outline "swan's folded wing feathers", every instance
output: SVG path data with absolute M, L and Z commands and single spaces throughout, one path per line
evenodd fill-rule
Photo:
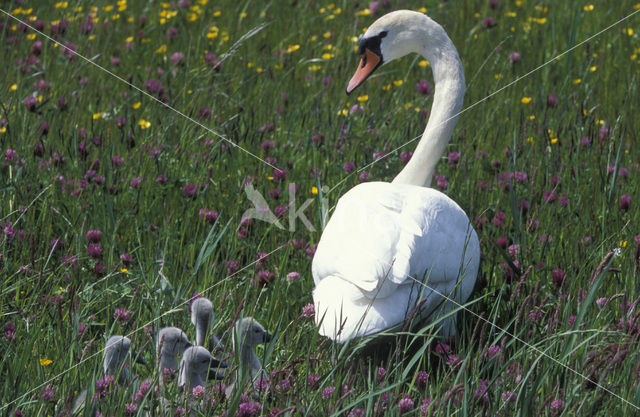
M 324 277 L 337 274 L 366 292 L 374 292 L 379 296 L 386 296 L 396 285 L 404 282 L 410 273 L 411 259 L 417 241 L 422 235 L 425 223 L 424 210 L 420 196 L 398 190 L 387 183 L 369 183 L 356 186 L 340 199 L 331 219 L 324 231 L 314 258 L 313 272 L 316 283 Z

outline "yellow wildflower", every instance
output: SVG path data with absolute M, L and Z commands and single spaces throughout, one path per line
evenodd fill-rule
M 42 357 L 39 361 L 41 366 L 49 366 L 53 361 L 49 359 L 43 358 Z
M 318 194 L 318 190 L 317 187 L 313 186 L 311 189 L 311 193 L 314 195 L 317 195 Z
M 167 45 L 165 44 L 162 45 L 154 52 L 159 53 L 165 53 L 167 50 Z
M 531 97 L 524 97 L 521 99 L 521 103 L 524 104 L 528 104 L 532 101 Z
M 403 83 L 403 81 L 401 80 L 394 80 L 393 83 L 395 86 L 401 86 Z
M 594 5 L 592 4 L 588 4 L 590 5 L 586 5 L 583 7 L 584 11 L 589 12 L 594 10 Z
M 368 100 L 368 95 L 363 95 L 361 96 L 360 96 L 356 99 L 360 102 L 364 102 Z
M 94 113 L 92 117 L 93 117 L 93 120 L 96 120 L 101 118 L 103 113 L 101 112 L 97 112 L 99 113 Z
M 424 68 L 428 66 L 429 66 L 429 62 L 428 61 L 423 59 L 424 60 L 420 60 L 418 64 L 420 68 L 421 67 Z
M 14 84 L 11 85 L 9 89 L 11 90 L 9 91 L 16 91 L 18 87 L 18 85 L 14 83 Z
M 143 130 L 148 128 L 152 125 L 151 124 L 150 122 L 143 119 L 141 119 L 138 123 L 141 129 L 143 129 Z
M 141 102 L 137 102 L 133 104 L 132 107 L 133 109 L 137 109 L 141 107 Z

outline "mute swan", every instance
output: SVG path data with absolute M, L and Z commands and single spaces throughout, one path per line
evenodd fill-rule
M 200 297 L 193 301 L 191 307 L 191 322 L 196 328 L 196 345 L 203 346 L 207 336 L 207 334 L 212 328 L 214 319 L 213 306 L 210 300 L 204 297 Z M 209 342 L 210 346 L 208 347 L 213 351 L 219 349 L 223 349 L 224 347 L 218 338 L 213 334 L 211 334 Z
M 233 381 L 225 390 L 227 398 L 231 396 L 235 386 L 238 381 L 245 381 L 250 378 L 252 382 L 259 376 L 261 376 L 264 372 L 261 362 L 254 350 L 257 345 L 270 342 L 274 336 L 271 333 L 267 332 L 261 324 L 251 317 L 246 317 L 236 323 L 232 339 L 233 347 L 239 361 L 239 365 Z
M 135 351 L 129 352 L 131 344 L 130 339 L 124 336 L 111 336 L 107 341 L 103 353 L 103 373 L 112 377 L 118 377 L 118 383 L 123 386 L 131 381 L 131 374 L 129 369 L 130 357 L 133 356 L 136 363 L 144 364 L 146 363 L 142 357 L 138 356 Z M 74 414 L 84 408 L 87 394 L 87 390 L 83 390 L 75 400 L 72 409 Z
M 321 237 L 312 264 L 312 272 L 315 284 L 313 296 L 319 333 L 341 343 L 352 339 L 399 327 L 417 305 L 423 300 L 417 317 L 434 319 L 451 311 L 456 307 L 449 299 L 461 304 L 468 299 L 474 286 L 479 265 L 480 249 L 477 235 L 464 211 L 449 197 L 429 187 L 433 171 L 450 138 L 462 105 L 465 87 L 463 70 L 456 48 L 441 26 L 422 13 L 403 10 L 384 15 L 371 25 L 361 39 L 359 49 L 361 61 L 346 90 L 349 94 L 367 79 L 379 66 L 413 52 L 423 55 L 431 64 L 436 85 L 431 115 L 421 139 L 410 161 L 391 183 L 374 182 L 357 185 L 339 199 L 336 208 Z M 454 336 L 455 314 L 442 319 L 442 332 L 444 337 Z

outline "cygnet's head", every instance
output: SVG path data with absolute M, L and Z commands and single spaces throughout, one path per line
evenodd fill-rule
M 239 343 L 238 344 L 243 347 L 253 347 L 263 343 L 267 343 L 271 341 L 273 336 L 268 332 L 264 328 L 261 324 L 251 317 L 246 317 L 236 323 L 235 330 L 234 345 L 235 347 L 235 338 L 238 338 Z
M 448 38 L 441 26 L 422 13 L 408 10 L 398 10 L 384 15 L 371 24 L 360 40 L 358 52 L 361 57 L 361 61 L 346 90 L 347 94 L 351 93 L 354 89 L 360 85 L 380 66 L 411 53 L 421 53 L 437 50 L 438 46 Z
M 193 301 L 191 307 L 191 322 L 196 328 L 196 344 L 200 346 L 204 345 L 207 332 L 211 331 L 214 319 L 213 306 L 210 300 L 204 297 L 200 297 Z
M 198 385 L 203 385 L 207 379 L 213 379 L 218 376 L 217 369 L 222 367 L 226 367 L 225 363 L 214 357 L 210 353 L 206 348 L 199 346 L 192 346 L 185 350 L 180 362 L 180 366 L 178 383 L 179 387 L 185 387 L 188 389 Z
M 156 343 L 156 354 L 158 358 L 167 357 L 174 357 L 182 353 L 187 348 L 192 346 L 184 332 L 180 329 L 176 327 L 165 327 L 159 331 Z
M 128 367 L 130 360 L 129 350 L 130 350 L 131 343 L 130 339 L 124 336 L 111 336 L 107 341 L 103 353 L 103 369 L 104 373 L 113 376 L 120 375 L 119 382 L 124 382 L 129 379 L 130 373 Z M 132 354 L 137 363 L 145 363 L 144 359 L 136 354 L 134 350 Z

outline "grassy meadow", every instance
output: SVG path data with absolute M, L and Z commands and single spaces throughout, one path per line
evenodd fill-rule
M 76 395 L 102 378 L 102 350 L 108 335 L 127 335 L 148 364 L 130 366 L 137 377 L 157 379 L 153 335 L 161 326 L 178 325 L 193 339 L 188 302 L 197 293 L 212 299 L 216 315 L 215 331 L 231 351 L 230 327 L 238 316 L 253 316 L 277 337 L 258 351 L 269 375 L 256 394 L 224 397 L 214 381 L 204 395 L 185 400 L 173 386 L 166 392 L 173 414 L 259 416 L 387 415 L 430 416 L 638 415 L 640 411 L 640 136 L 640 4 L 635 0 L 579 2 L 500 0 L 333 2 L 223 0 L 139 1 L 12 1 L 0 2 L 0 250 L 0 416 L 68 415 Z M 379 15 L 402 8 L 424 11 L 443 26 L 459 50 L 467 80 L 466 105 L 432 183 L 466 210 L 481 239 L 482 260 L 475 292 L 461 313 L 455 340 L 439 343 L 432 324 L 396 342 L 387 355 L 363 356 L 364 340 L 340 347 L 317 335 L 313 319 L 311 261 L 323 227 L 323 205 L 331 210 L 341 195 L 361 181 L 390 181 L 406 161 L 427 121 L 435 87 L 428 62 L 415 55 L 382 67 L 350 97 L 344 90 L 358 63 L 357 39 Z M 127 387 L 111 387 L 94 399 L 103 416 L 159 415 L 156 394 L 136 395 L 136 382 Z M 242 217 L 253 206 L 247 195 L 249 184 L 262 195 L 282 225 Z M 554 58 L 630 14 L 637 13 L 565 54 Z

